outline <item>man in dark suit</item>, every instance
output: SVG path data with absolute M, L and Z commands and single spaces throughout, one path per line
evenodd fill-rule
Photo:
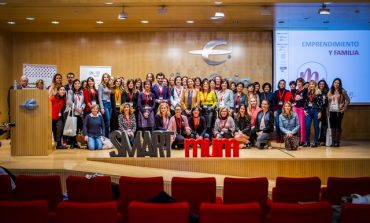
M 152 90 L 152 92 L 155 96 L 155 108 L 154 110 L 155 114 L 156 114 L 158 107 L 160 103 L 165 102 L 170 105 L 170 92 L 169 87 L 163 84 L 164 74 L 160 72 L 156 76 L 157 84 L 153 85 Z

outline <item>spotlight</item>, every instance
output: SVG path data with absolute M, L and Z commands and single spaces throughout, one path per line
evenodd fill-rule
M 122 7 L 122 11 L 118 14 L 118 18 L 119 20 L 123 20 L 127 19 L 127 14 L 124 10 L 124 7 Z
M 213 20 L 223 19 L 225 16 L 223 12 L 216 12 L 214 16 L 211 17 L 212 21 Z
M 318 10 L 318 14 L 323 15 L 329 15 L 330 13 L 330 9 L 328 9 L 326 4 L 324 3 L 323 3 L 321 8 Z

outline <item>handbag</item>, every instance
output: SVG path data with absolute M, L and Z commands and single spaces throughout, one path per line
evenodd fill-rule
M 68 136 L 72 137 L 76 136 L 77 128 L 77 117 L 74 116 L 74 103 L 70 109 L 69 109 L 67 118 L 66 119 L 65 125 L 63 130 L 63 134 L 64 136 Z
M 326 134 L 326 141 L 325 146 L 326 146 L 328 147 L 332 145 L 332 134 L 330 125 L 329 116 L 327 119 L 328 126 Z

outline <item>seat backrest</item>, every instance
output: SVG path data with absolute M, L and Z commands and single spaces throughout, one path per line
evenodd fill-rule
M 163 177 L 153 177 L 141 178 L 121 176 L 119 181 L 120 199 L 120 210 L 122 214 L 124 221 L 128 221 L 127 220 L 128 207 L 131 201 L 147 201 L 152 198 L 156 197 L 160 192 L 164 190 L 164 186 Z
M 215 178 L 211 177 L 199 178 L 191 178 L 173 177 L 171 184 L 172 197 L 177 201 L 182 202 L 180 201 L 185 201 L 189 202 L 190 208 L 190 212 L 195 214 L 199 214 L 199 209 L 202 202 L 215 203 L 216 201 L 216 182 Z
M 288 203 L 309 202 L 315 202 L 320 200 L 321 180 L 317 177 L 292 178 L 286 177 L 277 177 L 276 182 L 276 186 L 274 190 L 273 189 L 272 200 L 274 202 L 284 202 Z
M 201 204 L 200 211 L 200 223 L 246 223 L 244 222 L 253 223 L 260 223 L 261 209 L 259 203 L 255 202 L 250 203 L 236 204 L 215 204 L 205 203 Z
M 84 222 L 93 223 L 118 223 L 119 218 L 118 215 L 118 211 L 116 202 L 112 201 L 113 202 L 93 202 L 89 203 L 85 202 L 63 202 L 58 205 L 56 212 L 56 223 L 80 223 Z
M 154 203 L 134 202 L 130 202 L 128 214 L 129 218 L 128 223 L 141 223 L 145 222 L 156 223 L 174 223 L 172 222 L 181 223 L 189 223 L 189 206 L 187 202 L 167 203 L 166 204 L 162 203 Z
M 48 200 L 48 206 L 50 211 L 54 211 L 57 207 L 58 203 L 62 201 L 62 192 L 61 181 L 60 176 L 31 176 L 19 175 L 16 179 L 17 187 L 16 185 L 16 190 L 15 194 L 16 200 L 21 200 L 25 201 L 30 200 Z
M 298 223 L 296 222 L 303 223 L 331 223 L 332 219 L 332 209 L 331 205 L 327 202 L 318 202 L 303 204 L 276 203 L 272 202 L 270 206 L 270 211 L 268 219 L 268 223 Z
M 223 198 L 223 202 L 226 204 L 247 203 L 248 202 L 257 202 L 263 207 L 267 206 L 268 194 L 268 181 L 266 177 L 256 178 L 234 178 L 226 177 L 224 180 Z
M 327 186 L 327 200 L 332 204 L 340 204 L 341 198 L 344 196 L 349 196 L 352 194 L 356 194 L 365 195 L 370 194 L 370 177 L 347 178 L 332 177 L 328 177 Z
M 352 204 L 346 203 L 348 204 L 343 204 L 341 207 L 341 211 L 340 222 L 343 223 L 363 222 L 370 222 L 370 205 L 358 204 Z
M 81 176 L 69 176 L 66 181 L 67 190 L 68 194 L 68 200 L 75 202 L 105 202 L 112 201 L 112 193 L 111 176 L 99 176 L 89 179 L 85 177 Z
M 9 176 L 7 175 L 0 175 L 0 201 L 11 200 L 13 199 L 13 196 L 11 184 L 11 180 Z
M 40 200 L 36 201 L 0 201 L 0 223 L 22 223 L 24 222 L 29 223 L 48 223 L 49 221 L 48 208 L 48 204 L 46 200 Z

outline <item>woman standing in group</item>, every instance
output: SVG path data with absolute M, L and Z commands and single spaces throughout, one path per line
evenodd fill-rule
M 210 79 L 209 82 L 210 91 L 216 92 L 215 93 L 217 97 L 216 90 L 217 92 L 216 88 L 216 84 L 214 79 Z
M 328 94 L 328 105 L 330 125 L 332 133 L 332 147 L 339 147 L 340 145 L 340 141 L 342 130 L 341 126 L 343 117 L 348 105 L 350 104 L 350 99 L 346 91 L 342 86 L 342 82 L 340 78 L 335 78 Z
M 191 133 L 191 130 L 189 126 L 187 117 L 181 114 L 182 109 L 180 104 L 176 104 L 174 110 L 175 108 L 175 115 L 171 117 L 169 125 L 168 130 L 174 132 L 174 135 L 171 136 L 171 148 L 173 149 L 177 149 L 184 148 L 184 142 L 185 138 L 189 138 Z
M 68 91 L 67 98 L 67 108 L 66 110 L 74 108 L 74 114 L 77 119 L 77 129 L 76 134 L 78 134 L 83 128 L 83 111 L 85 107 L 84 96 L 82 91 L 80 87 L 80 81 L 77 79 L 75 79 L 72 84 L 72 89 Z M 71 148 L 80 148 L 77 144 L 76 136 L 72 137 L 71 138 L 71 142 L 70 140 Z
M 274 118 L 273 114 L 269 109 L 269 105 L 267 100 L 263 100 L 261 104 L 262 109 L 257 115 L 256 125 L 255 126 L 254 131 L 256 139 L 256 147 L 259 149 L 270 148 L 268 141 L 272 132 L 274 131 Z
M 155 97 L 153 93 L 151 91 L 151 82 L 147 79 L 144 83 L 144 88 L 143 92 L 140 93 L 138 99 L 138 111 L 139 109 L 138 122 L 139 128 L 145 131 L 150 131 L 154 128 L 155 122 L 154 110 L 155 106 Z
M 121 103 L 126 103 L 130 104 L 130 105 L 134 111 L 135 117 L 137 121 L 138 119 L 138 113 L 139 115 L 138 108 L 138 103 L 139 93 L 135 88 L 133 79 L 128 79 L 127 82 L 127 89 L 123 91 L 122 90 L 121 99 Z
M 121 107 L 122 99 L 121 95 L 122 97 L 122 79 L 118 78 L 116 80 L 115 78 L 113 85 L 114 85 L 113 90 L 113 92 L 115 100 L 115 107 L 117 114 L 119 114 Z
M 247 108 L 247 112 L 248 114 L 251 118 L 251 128 L 252 130 L 255 126 L 256 121 L 257 117 L 257 115 L 262 109 L 258 106 L 257 105 L 257 101 L 255 97 L 252 97 L 250 100 Z
M 231 113 L 232 113 L 234 104 L 233 92 L 229 89 L 228 90 L 229 84 L 227 80 L 222 80 L 221 83 L 221 91 L 220 89 L 217 93 L 218 103 L 218 109 L 223 108 L 227 108 L 227 110 Z
M 309 86 L 307 95 L 307 99 L 305 103 L 304 110 L 305 115 L 306 137 L 306 142 L 304 146 L 307 147 L 311 146 L 313 148 L 318 146 L 319 130 L 319 119 L 321 118 L 322 104 L 322 99 L 320 90 L 318 88 L 316 81 L 312 80 L 309 82 Z M 311 121 L 314 125 L 314 143 L 310 145 L 310 144 Z
M 51 96 L 50 99 L 52 106 L 52 130 L 54 138 L 54 142 L 56 142 L 57 143 L 56 148 L 59 149 L 66 149 L 67 147 L 63 145 L 62 144 L 62 139 L 64 122 L 63 115 L 65 107 L 66 101 L 66 95 L 64 86 L 61 85 L 56 88 L 57 93 L 56 94 Z
M 282 141 L 282 137 L 281 132 L 279 126 L 279 116 L 282 112 L 282 108 L 284 103 L 291 100 L 291 96 L 290 91 L 289 91 L 285 89 L 286 81 L 282 79 L 278 83 L 278 91 L 277 89 L 274 93 L 273 112 L 274 110 L 275 123 L 277 139 L 276 138 L 277 143 L 281 143 Z
M 251 144 L 249 140 L 250 139 L 251 131 L 251 118 L 248 114 L 247 112 L 246 105 L 242 104 L 239 108 L 238 112 L 235 118 L 235 127 L 236 125 L 235 134 L 235 139 L 239 141 L 241 143 L 239 147 L 242 148 L 249 147 L 247 148 L 251 147 Z
M 170 117 L 170 111 L 168 103 L 164 102 L 163 102 L 159 105 L 157 113 L 155 117 L 155 126 L 154 130 L 156 130 L 167 131 L 169 125 Z
M 182 85 L 181 78 L 180 76 L 176 76 L 174 82 L 175 80 L 175 86 L 172 88 L 171 93 L 170 99 L 171 103 L 171 113 L 172 115 L 175 114 L 174 107 L 177 104 L 181 104 L 181 99 L 183 92 L 184 89 Z
M 175 76 L 174 78 L 173 74 L 172 72 L 169 78 L 169 87 L 170 91 L 174 88 L 175 84 Z
M 91 77 L 87 78 L 87 87 L 84 89 L 83 90 L 84 100 L 85 102 L 84 117 L 91 113 L 91 107 L 94 105 L 99 103 L 98 97 L 98 93 L 95 87 L 95 82 L 93 78 L 94 77 Z
M 215 88 L 216 92 L 220 90 L 221 90 L 221 83 L 222 79 L 221 76 L 218 75 L 214 78 L 215 82 Z
M 198 139 L 202 139 L 209 138 L 209 134 L 207 132 L 207 128 L 205 118 L 202 116 L 200 116 L 200 108 L 198 107 L 193 107 L 191 111 L 191 117 L 189 121 L 189 126 L 191 129 L 191 138 Z
M 244 87 L 244 84 L 241 82 L 239 82 L 236 87 L 236 93 L 234 95 L 234 107 L 235 111 L 234 111 L 236 115 L 239 111 L 240 106 L 244 105 L 247 106 L 248 104 L 248 100 L 246 95 L 243 91 Z
M 142 92 L 143 88 L 142 90 L 142 82 L 140 78 L 137 78 L 137 80 L 136 78 L 134 82 L 135 86 L 135 90 L 138 92 Z
M 181 79 L 182 85 L 184 89 L 187 89 L 187 83 L 188 77 L 187 76 L 183 76 Z
M 293 104 L 294 108 L 293 108 L 297 115 L 299 120 L 300 126 L 300 145 L 304 145 L 306 141 L 306 135 L 305 118 L 304 107 L 305 103 L 307 100 L 307 88 L 304 88 L 304 83 L 305 83 L 303 78 L 298 78 L 296 81 L 297 86 L 297 90 L 295 94 L 292 98 L 293 98 Z
M 299 145 L 299 140 L 297 136 L 298 131 L 300 126 L 297 114 L 293 111 L 293 109 L 292 105 L 290 101 L 287 101 L 283 106 L 282 114 L 279 115 L 279 120 L 280 130 L 282 131 L 283 137 L 285 144 L 285 149 L 290 150 L 297 150 Z
M 187 89 L 185 89 L 182 95 L 181 102 L 182 107 L 184 115 L 186 115 L 189 119 L 191 115 L 191 109 L 194 107 L 199 106 L 200 102 L 199 93 L 194 87 L 194 82 L 192 78 L 188 78 L 187 81 Z
M 102 143 L 101 136 L 105 135 L 104 131 L 106 130 L 105 125 L 103 117 L 98 113 L 99 109 L 99 105 L 95 104 L 91 106 L 91 113 L 85 117 L 84 121 L 83 132 L 84 136 L 85 134 L 85 141 L 87 141 L 89 150 L 101 150 L 103 146 Z
M 152 86 L 155 80 L 154 74 L 152 73 L 148 73 L 146 76 L 146 80 L 150 81 L 150 82 Z
M 230 83 L 230 88 L 229 88 L 233 93 L 234 94 L 238 93 L 237 92 L 237 87 L 235 82 L 233 81 L 231 82 Z
M 201 91 L 201 81 L 202 81 L 200 77 L 195 77 L 194 80 L 195 87 L 194 87 L 198 92 Z
M 260 84 L 261 83 L 257 82 L 252 83 L 254 84 L 254 94 L 256 94 L 259 98 L 260 94 Z
M 212 127 L 216 116 L 215 115 L 215 109 L 217 105 L 217 98 L 215 92 L 210 90 L 209 83 L 207 79 L 204 79 L 202 83 L 202 90 L 199 94 L 200 99 L 200 103 L 202 110 L 202 116 L 205 118 L 207 131 L 208 135 L 211 136 L 212 134 Z
M 269 108 L 272 112 L 273 106 L 274 96 L 275 95 L 271 92 L 272 88 L 271 84 L 266 82 L 266 83 L 263 84 L 262 87 L 263 92 L 260 93 L 259 96 L 261 103 L 264 100 L 270 101 L 269 102 L 270 105 Z
M 233 119 L 229 114 L 228 108 L 224 107 L 221 107 L 219 110 L 219 115 L 217 119 L 216 120 L 213 132 L 214 133 L 214 137 L 219 138 L 231 138 L 234 136 L 235 128 L 235 123 Z
M 322 102 L 321 117 L 319 120 L 319 126 L 321 126 L 319 139 L 319 143 L 321 146 L 325 146 L 326 144 L 326 134 L 328 126 L 328 117 L 327 113 L 328 103 L 328 96 L 329 89 L 328 85 L 324 79 L 323 79 L 318 82 L 318 86 L 321 93 Z
M 104 136 L 108 138 L 109 136 L 110 130 L 109 132 L 110 125 L 110 121 L 112 113 L 111 96 L 111 87 L 109 83 L 110 79 L 110 78 L 109 74 L 105 73 L 102 77 L 101 83 L 98 88 L 99 102 L 101 109 L 101 114 L 103 115 L 105 127 L 105 134 Z
M 57 94 L 58 92 L 58 87 L 62 86 L 62 75 L 58 73 L 53 76 L 51 84 L 48 89 L 49 95 L 49 97 L 51 97 Z
M 251 97 L 252 97 L 256 98 L 257 102 L 257 105 L 260 105 L 261 102 L 260 101 L 259 95 L 256 94 L 255 91 L 254 83 L 250 83 L 249 85 L 248 83 L 247 90 L 247 94 L 246 92 L 248 100 L 249 101 Z
M 133 108 L 132 108 L 131 104 L 127 103 L 123 103 L 121 107 L 121 114 L 119 114 L 118 118 L 119 130 L 127 133 L 129 140 L 131 145 L 133 145 L 135 133 L 136 131 L 136 121 Z

